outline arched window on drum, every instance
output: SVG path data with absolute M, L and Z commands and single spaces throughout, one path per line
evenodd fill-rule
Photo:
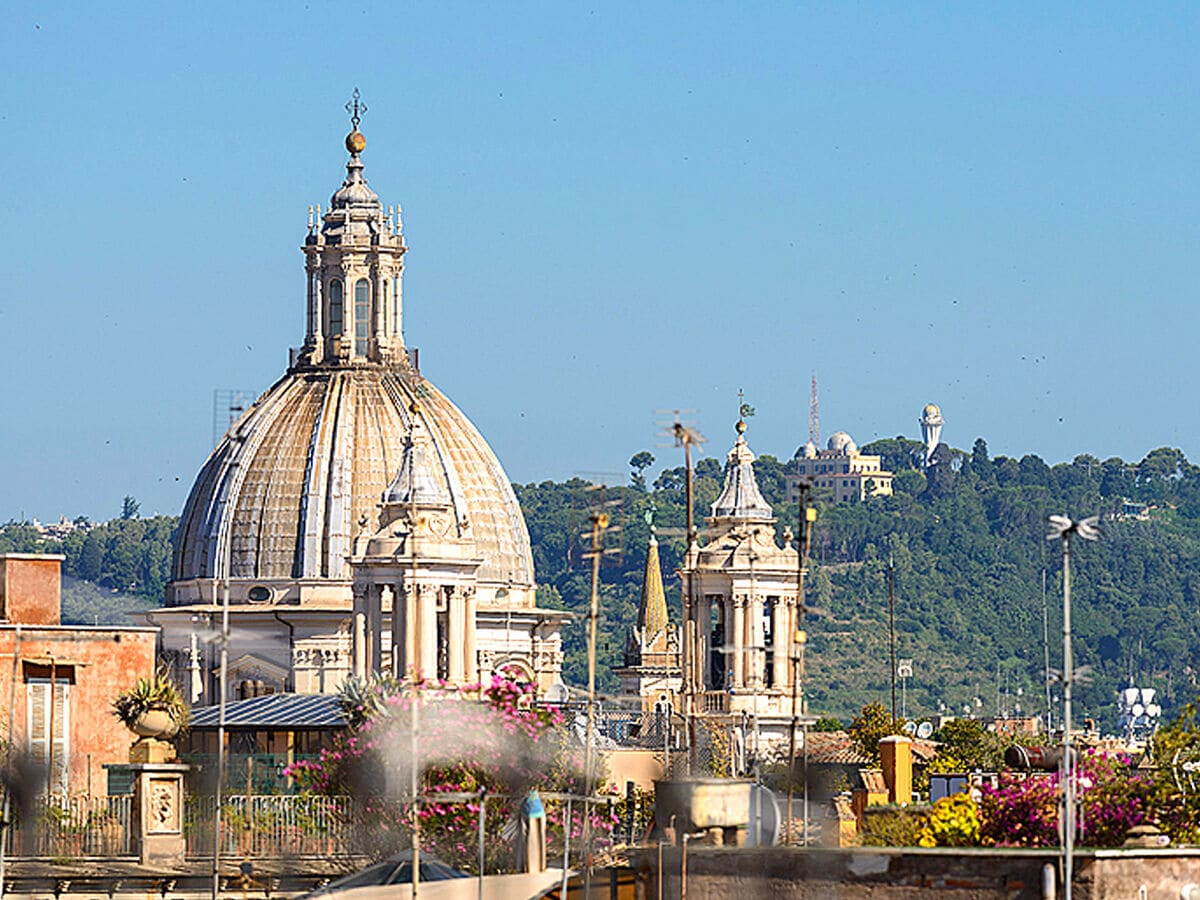
M 368 355 L 369 347 L 371 309 L 370 284 L 367 279 L 360 279 L 355 283 L 354 298 L 355 355 L 364 356 Z

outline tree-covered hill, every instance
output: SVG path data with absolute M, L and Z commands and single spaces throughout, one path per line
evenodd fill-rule
M 895 496 L 836 506 L 819 495 L 807 592 L 809 603 L 807 668 L 811 711 L 849 718 L 868 701 L 889 698 L 887 571 L 889 557 L 895 564 L 897 657 L 914 661 L 907 691 L 909 714 L 1022 709 L 1043 711 L 1043 572 L 1045 576 L 1051 668 L 1061 666 L 1061 592 L 1059 548 L 1045 540 L 1047 514 L 1104 515 L 1104 537 L 1097 545 L 1077 542 L 1073 575 L 1077 663 L 1092 667 L 1092 682 L 1077 691 L 1083 713 L 1114 725 L 1116 692 L 1133 676 L 1138 685 L 1157 687 L 1167 714 L 1196 696 L 1200 643 L 1200 470 L 1172 448 L 1157 449 L 1136 464 L 1084 455 L 1052 467 L 1036 456 L 991 458 L 982 439 L 968 453 L 942 446 L 929 477 L 913 466 L 915 442 L 900 437 L 865 446 L 897 473 Z M 651 485 L 641 476 L 654 462 L 645 450 L 632 458 L 631 486 L 606 489 L 602 496 L 618 530 L 603 569 L 599 675 L 602 689 L 616 689 L 610 669 L 621 661 L 628 629 L 635 621 L 648 535 L 644 514 L 653 505 L 670 604 L 679 620 L 679 579 L 673 575 L 683 549 L 684 468 L 667 468 Z M 66 574 L 103 588 L 79 601 L 75 621 L 93 622 L 124 614 L 126 594 L 160 603 L 170 564 L 174 518 L 139 519 L 134 504 L 119 519 L 48 542 L 26 524 L 0 526 L 0 550 L 64 552 Z M 589 602 L 590 570 L 580 538 L 588 530 L 588 513 L 601 497 L 582 480 L 515 485 L 531 534 L 541 603 L 580 614 L 566 629 L 566 679 L 579 685 L 586 679 L 583 614 Z M 788 464 L 764 454 L 755 463 L 760 485 L 779 516 L 778 529 L 796 525 L 798 509 L 785 501 Z M 723 461 L 705 456 L 695 467 L 695 507 L 698 523 L 720 490 Z
M 157 516 L 143 519 L 137 516 L 136 502 L 128 497 L 123 515 L 106 523 L 94 524 L 78 519 L 76 528 L 59 539 L 43 535 L 32 524 L 10 523 L 0 527 L 0 552 L 64 553 L 63 622 L 69 624 L 130 624 L 129 614 L 161 605 L 165 585 L 170 576 L 173 534 L 178 523 L 177 517 Z
M 1132 676 L 1138 685 L 1158 687 L 1166 712 L 1196 695 L 1196 670 L 1200 663 L 1200 471 L 1174 449 L 1155 450 L 1139 463 L 1085 456 L 1052 467 L 1036 456 L 990 458 L 983 439 L 968 453 L 943 446 L 928 478 L 913 465 L 916 442 L 897 437 L 867 446 L 897 472 L 895 496 L 853 505 L 833 505 L 819 495 L 807 592 L 810 606 L 808 668 L 810 709 L 848 718 L 867 701 L 889 697 L 887 570 L 890 557 L 895 571 L 897 657 L 915 661 L 907 689 L 909 714 L 973 711 L 1044 711 L 1043 571 L 1045 580 L 1051 669 L 1061 666 L 1061 591 L 1059 546 L 1045 541 L 1047 514 L 1104 515 L 1104 539 L 1096 545 L 1076 543 L 1073 620 L 1077 664 L 1092 666 L 1092 683 L 1077 690 L 1080 709 L 1113 727 L 1116 693 Z M 589 572 L 571 541 L 585 531 L 589 497 L 582 483 L 544 483 L 517 486 L 532 536 L 543 600 L 581 613 L 586 609 Z M 613 489 L 608 495 L 622 498 L 624 561 L 604 572 L 601 672 L 618 660 L 635 613 L 647 539 L 642 513 L 652 503 L 663 528 L 682 529 L 684 469 L 668 469 L 648 488 Z M 764 455 L 755 464 L 761 487 L 779 515 L 778 529 L 797 523 L 798 509 L 786 503 L 785 477 L 792 465 Z M 696 516 L 703 514 L 720 489 L 721 463 L 705 457 L 695 469 Z M 578 683 L 585 671 L 582 619 L 567 630 L 567 676 Z M 682 550 L 682 536 L 661 539 L 664 568 L 672 573 Z M 679 580 L 669 578 L 669 596 L 678 616 Z M 1140 519 L 1138 503 L 1151 507 Z

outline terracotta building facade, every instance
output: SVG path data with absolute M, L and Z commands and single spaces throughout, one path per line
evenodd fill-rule
M 127 763 L 134 736 L 111 714 L 113 697 L 154 673 L 157 629 L 145 627 L 91 627 L 60 624 L 60 555 L 0 554 L 0 697 L 9 709 L 4 728 L 15 749 L 26 754 L 39 782 L 36 787 L 58 795 L 107 794 L 105 764 Z

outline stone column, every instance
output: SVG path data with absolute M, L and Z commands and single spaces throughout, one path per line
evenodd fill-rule
M 372 290 L 372 324 L 370 342 L 377 355 L 384 342 L 384 312 L 387 301 L 387 279 L 382 277 L 379 266 L 375 264 L 372 268 L 371 286 Z
M 732 600 L 733 610 L 733 626 L 731 639 L 726 642 L 730 652 L 730 660 L 732 664 L 733 680 L 733 687 L 738 688 L 744 687 L 746 670 L 745 663 L 746 656 L 745 649 L 746 643 L 745 639 L 746 599 L 745 595 L 735 595 Z
M 314 348 L 313 362 L 319 362 L 325 357 L 325 344 L 323 330 L 324 304 L 323 291 L 323 275 L 320 269 L 314 271 L 314 321 L 313 330 Z
M 393 310 L 392 337 L 398 339 L 402 337 L 402 283 L 401 279 L 402 271 L 401 267 L 401 271 L 396 273 L 393 279 Z
M 407 618 L 408 604 L 407 593 L 404 589 L 403 582 L 397 582 L 392 587 L 393 598 L 392 609 L 392 642 L 393 677 L 399 680 L 403 680 L 407 673 L 410 663 L 408 652 L 407 634 L 409 629 L 409 623 Z
M 447 598 L 447 623 L 448 627 L 447 644 L 447 679 L 454 684 L 463 684 L 465 671 L 464 661 L 465 640 L 464 617 L 464 599 L 458 589 L 449 588 Z
M 344 361 L 348 361 L 353 352 L 354 344 L 354 286 L 353 264 L 351 260 L 343 257 L 340 264 L 342 287 L 342 330 L 336 350 L 336 357 Z
M 774 598 L 772 613 L 773 670 L 772 674 L 774 688 L 778 690 L 783 689 L 789 685 L 789 657 L 790 643 L 787 629 L 789 616 L 786 600 L 782 595 Z
M 706 594 L 696 597 L 697 611 L 696 667 L 695 678 L 697 690 L 702 691 L 707 690 L 710 668 L 709 661 L 709 648 L 711 641 L 711 599 Z
M 691 599 L 688 593 L 688 578 L 684 577 L 683 612 L 683 659 L 679 661 L 685 690 L 695 690 L 699 679 L 695 677 L 696 665 L 696 623 L 692 616 Z
M 367 675 L 367 612 L 365 608 L 365 600 L 356 584 L 353 591 L 354 599 L 353 629 L 352 637 L 354 673 L 356 677 L 365 679 Z
M 381 672 L 382 662 L 382 650 L 381 646 L 382 632 L 382 623 L 380 589 L 378 585 L 370 585 L 367 594 L 367 609 L 368 655 L 367 659 L 369 673 L 373 676 Z
M 749 625 L 747 639 L 747 644 L 750 649 L 749 654 L 749 661 L 750 683 L 756 687 L 761 687 L 764 680 L 764 648 L 765 638 L 764 633 L 763 596 L 757 593 L 750 596 L 748 605 L 749 615 Z
M 464 636 L 465 680 L 469 683 L 475 683 L 480 681 L 476 644 L 477 617 L 478 613 L 475 587 L 468 587 L 463 590 L 464 600 L 464 624 L 465 632 Z
M 352 586 L 354 627 L 353 636 L 353 655 L 356 675 L 365 678 L 370 677 L 371 651 L 371 629 L 369 591 L 369 584 L 357 582 Z
M 176 763 L 133 763 L 129 766 L 134 775 L 133 820 L 129 826 L 133 831 L 134 850 L 143 866 L 182 866 L 185 860 L 186 842 L 183 830 L 183 775 L 190 769 L 189 765 Z
M 424 678 L 436 679 L 438 675 L 437 666 L 438 659 L 437 644 L 437 588 L 433 585 L 420 585 L 418 591 L 420 610 L 420 663 Z
M 405 586 L 403 600 L 405 607 L 404 653 L 406 666 L 406 674 L 411 674 L 414 678 L 420 665 L 419 654 L 419 609 L 417 591 L 417 586 L 409 581 Z

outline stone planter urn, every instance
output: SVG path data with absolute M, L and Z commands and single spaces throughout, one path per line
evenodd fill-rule
M 128 727 L 141 738 L 150 738 L 160 740 L 170 739 L 178 733 L 179 727 L 170 714 L 164 709 L 149 709 L 139 715 L 135 721 Z

